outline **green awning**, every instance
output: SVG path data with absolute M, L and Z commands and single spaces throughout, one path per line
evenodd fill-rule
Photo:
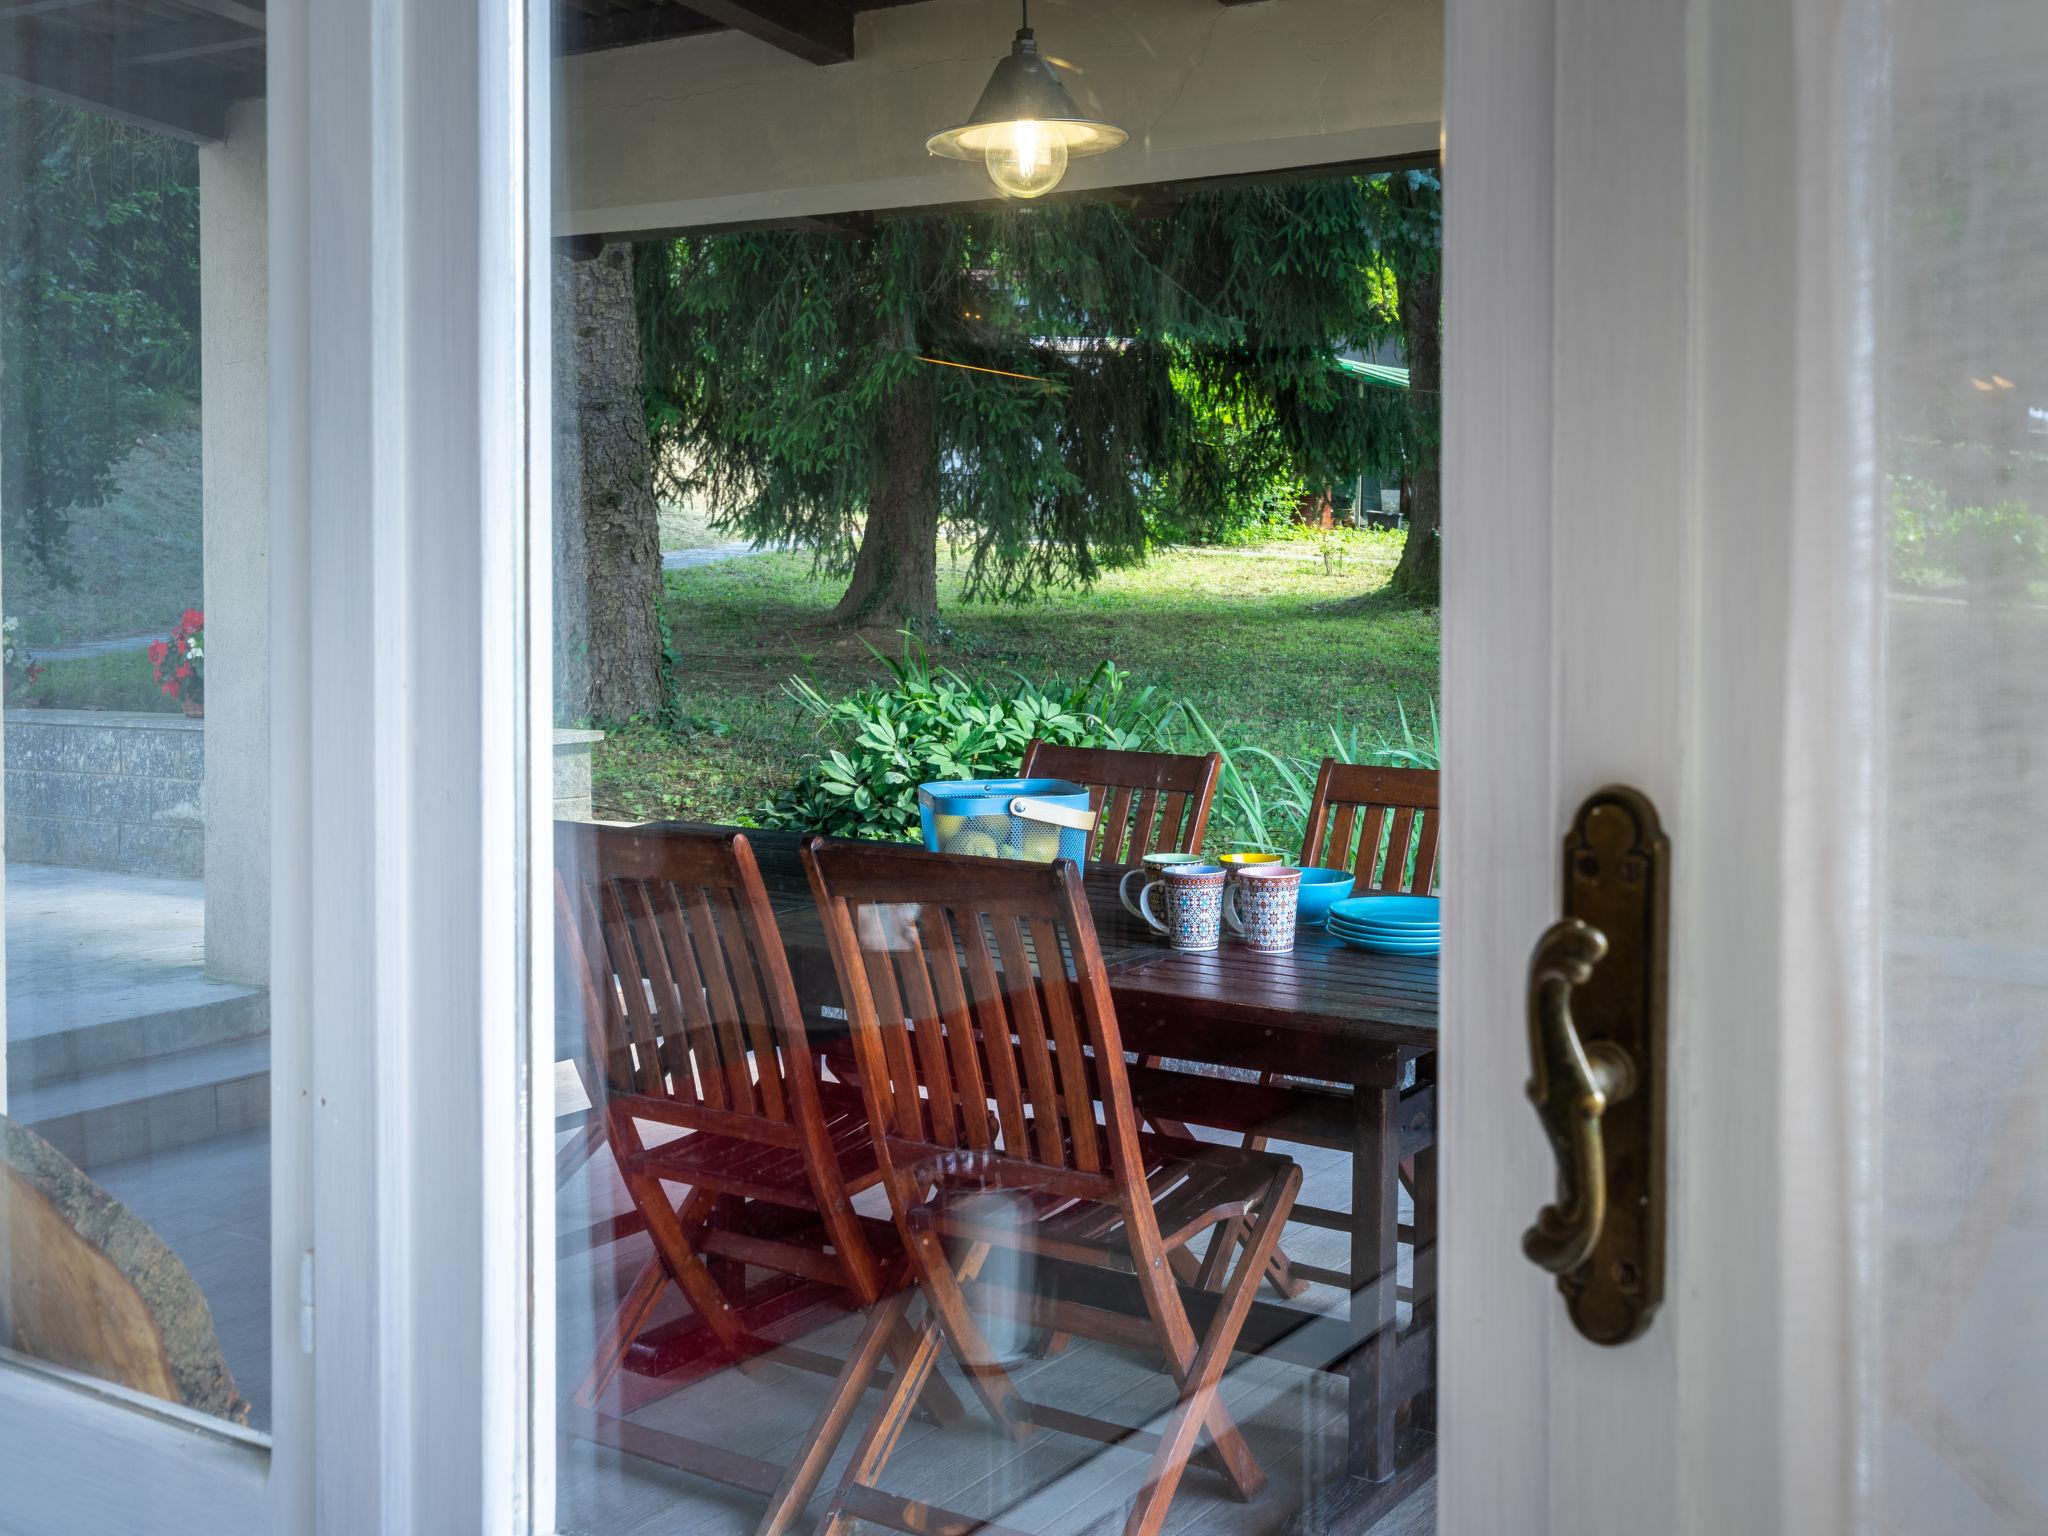
M 1405 389 L 1409 387 L 1409 372 L 1407 368 L 1364 362 L 1339 357 L 1334 360 L 1339 369 L 1366 382 L 1382 386 Z

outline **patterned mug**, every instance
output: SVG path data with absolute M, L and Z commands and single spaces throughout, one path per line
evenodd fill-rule
M 1143 919 L 1145 915 L 1130 893 L 1130 886 L 1133 879 L 1155 880 L 1162 876 L 1168 868 L 1179 865 L 1189 865 L 1203 863 L 1201 854 L 1179 851 L 1159 851 L 1145 854 L 1139 867 L 1129 870 L 1119 884 L 1119 895 L 1123 906 L 1135 916 Z
M 1140 893 L 1138 904 L 1141 916 L 1154 931 L 1168 936 L 1174 950 L 1197 952 L 1213 951 L 1220 946 L 1223 889 L 1228 872 L 1218 864 L 1200 862 L 1165 865 L 1159 879 L 1147 884 Z M 1165 919 L 1154 914 L 1153 892 L 1160 890 Z
M 1262 864 L 1239 868 L 1231 876 L 1224 900 L 1224 916 L 1233 932 L 1241 936 L 1250 948 L 1272 953 L 1285 953 L 1294 949 L 1301 870 L 1293 866 Z
M 1283 860 L 1279 853 L 1260 851 L 1243 851 L 1221 854 L 1216 861 L 1234 872 L 1253 866 L 1282 864 Z

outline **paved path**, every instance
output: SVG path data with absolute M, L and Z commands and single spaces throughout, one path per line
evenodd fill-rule
M 31 646 L 31 655 L 37 662 L 84 657 L 118 651 L 142 650 L 152 643 L 167 637 L 173 625 L 174 621 L 165 623 L 163 628 L 152 633 L 135 636 L 104 639 L 53 647 Z
M 664 570 L 692 569 L 741 557 L 757 552 L 752 545 L 737 542 L 724 544 L 663 552 L 662 563 Z

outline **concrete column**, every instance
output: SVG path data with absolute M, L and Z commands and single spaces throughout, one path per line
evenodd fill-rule
M 267 453 L 267 206 L 264 102 L 254 100 L 230 108 L 225 139 L 199 150 L 203 476 L 203 574 L 207 643 L 204 782 L 205 946 L 207 974 L 223 980 L 267 984 L 269 968 L 269 655 Z

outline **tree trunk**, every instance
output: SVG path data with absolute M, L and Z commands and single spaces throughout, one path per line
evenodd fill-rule
M 930 376 L 920 369 L 888 399 L 879 426 L 882 438 L 867 520 L 849 587 L 831 616 L 834 622 L 854 626 L 921 627 L 937 620 L 936 567 L 939 516 L 936 437 Z
M 592 259 L 555 258 L 556 487 L 555 654 L 557 719 L 614 722 L 657 712 L 661 708 L 663 651 L 659 619 L 662 577 L 650 448 L 643 410 L 641 360 L 630 247 L 607 246 Z
M 1404 507 L 1409 519 L 1405 548 L 1390 583 L 1394 591 L 1414 602 L 1434 604 L 1441 600 L 1440 546 L 1441 500 L 1439 460 L 1441 383 L 1441 267 L 1423 273 L 1399 275 L 1399 299 L 1409 373 L 1409 407 L 1416 425 L 1412 440 L 1422 445 L 1405 485 Z
M 0 1344 L 27 1355 L 245 1425 L 250 1411 L 220 1349 L 207 1301 L 182 1261 L 151 1228 L 99 1187 L 48 1142 L 0 1115 L 0 1319 Z

